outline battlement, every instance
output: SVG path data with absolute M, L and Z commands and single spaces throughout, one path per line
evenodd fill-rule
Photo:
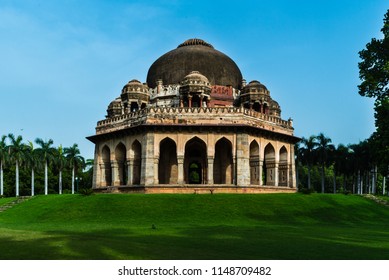
M 140 125 L 195 125 L 221 125 L 226 126 L 243 125 L 261 128 L 289 135 L 293 135 L 293 125 L 291 120 L 286 121 L 276 116 L 265 114 L 252 110 L 241 107 L 198 107 L 194 108 L 182 107 L 150 107 L 138 111 L 129 113 L 99 121 L 96 128 L 96 134 L 101 134 L 120 129 L 124 129 Z

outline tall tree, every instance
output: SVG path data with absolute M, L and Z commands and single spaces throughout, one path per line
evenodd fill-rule
M 73 146 L 69 147 L 64 149 L 68 162 L 72 169 L 72 194 L 74 194 L 74 188 L 75 174 L 77 169 L 81 167 L 82 169 L 85 165 L 85 161 L 84 158 L 80 155 L 80 151 L 77 144 L 73 144 Z
M 325 168 L 328 162 L 328 154 L 329 152 L 334 150 L 334 146 L 331 144 L 332 140 L 324 135 L 325 134 L 321 133 L 317 136 L 318 145 L 317 146 L 318 157 L 319 163 L 321 167 L 321 192 L 324 193 L 325 191 Z
M 4 134 L 1 138 L 0 143 L 0 195 L 4 195 L 4 186 L 3 169 L 4 165 L 8 158 L 9 154 L 9 149 L 7 145 L 6 140 L 7 136 L 5 135 Z
M 15 195 L 19 197 L 19 167 L 22 162 L 24 159 L 26 151 L 26 145 L 22 143 L 22 136 L 20 136 L 20 135 L 16 137 L 11 133 L 7 136 L 10 140 L 9 150 L 11 159 L 15 164 Z
M 59 190 L 59 194 L 62 194 L 62 172 L 64 168 L 66 165 L 66 159 L 63 147 L 60 145 L 57 149 L 55 155 L 55 163 L 58 169 L 59 173 L 59 182 L 58 180 L 59 186 L 58 185 Z
M 374 38 L 367 44 L 365 49 L 359 52 L 359 55 L 362 61 L 358 64 L 359 68 L 359 76 L 361 80 L 361 84 L 358 86 L 360 95 L 375 98 L 375 123 L 377 130 L 374 136 L 374 146 L 379 149 L 378 153 L 379 157 L 376 159 L 377 163 L 384 166 L 384 170 L 388 170 L 389 166 L 389 123 L 388 119 L 389 115 L 389 8 L 384 16 L 384 24 L 381 30 L 384 38 L 378 39 Z
M 301 142 L 302 146 L 300 148 L 300 152 L 302 160 L 307 164 L 308 170 L 308 189 L 311 189 L 311 170 L 314 160 L 314 152 L 318 144 L 316 137 L 316 136 L 311 135 L 308 139 L 303 137 L 300 142 Z
M 34 196 L 35 194 L 35 171 L 39 168 L 41 163 L 40 160 L 37 149 L 35 149 L 33 143 L 30 141 L 28 141 L 28 144 L 26 153 L 25 157 L 27 166 L 31 169 L 31 196 Z
M 44 140 L 40 138 L 36 138 L 35 142 L 40 146 L 37 150 L 40 155 L 40 156 L 44 163 L 44 174 L 45 172 L 44 179 L 44 183 L 45 195 L 49 194 L 48 193 L 48 165 L 53 159 L 55 151 L 55 148 L 52 147 L 53 143 L 52 139 L 47 140 L 49 141 L 44 141 Z

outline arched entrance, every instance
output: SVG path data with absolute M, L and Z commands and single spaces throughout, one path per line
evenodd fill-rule
M 284 145 L 280 150 L 279 159 L 280 159 L 279 164 L 279 186 L 287 186 L 288 178 L 288 163 L 287 158 L 288 158 L 287 154 L 287 150 Z
M 274 186 L 275 184 L 275 176 L 277 176 L 277 174 L 275 174 L 275 150 L 273 146 L 269 143 L 265 148 L 264 153 L 264 175 L 265 173 L 264 179 L 264 183 L 265 185 Z
M 118 175 L 116 179 L 119 180 L 114 184 L 121 185 L 126 185 L 127 181 L 126 162 L 126 149 L 124 145 L 125 144 L 119 143 L 116 148 L 115 151 L 115 158 L 117 165 L 117 169 Z
M 202 182 L 202 168 L 201 164 L 196 161 L 194 161 L 189 164 L 188 176 L 189 184 L 201 184 Z
M 177 184 L 178 172 L 177 154 L 176 149 L 176 144 L 171 138 L 166 138 L 160 142 L 160 150 L 158 170 L 158 176 L 159 184 Z
M 185 147 L 184 164 L 184 179 L 187 184 L 205 184 L 207 176 L 207 163 L 206 165 L 207 158 L 206 145 L 204 141 L 197 137 L 194 137 L 186 143 Z
M 259 146 L 256 140 L 253 140 L 250 145 L 250 163 L 249 161 L 250 169 L 250 184 L 255 185 L 259 185 L 260 183 L 260 172 L 259 167 L 260 169 L 259 160 Z
M 132 184 L 134 185 L 138 185 L 140 184 L 141 174 L 141 159 L 142 161 L 141 154 L 141 145 L 139 141 L 137 140 L 135 140 L 132 145 L 131 150 L 132 148 L 133 158 L 132 177 Z
M 215 152 L 213 176 L 215 184 L 233 184 L 232 167 L 232 162 L 233 164 L 232 155 L 232 145 L 230 141 L 223 137 L 223 138 L 216 142 L 215 148 Z
M 110 153 L 110 149 L 105 145 L 102 150 L 102 164 L 101 168 L 102 176 L 102 186 L 111 186 L 112 182 L 111 168 Z

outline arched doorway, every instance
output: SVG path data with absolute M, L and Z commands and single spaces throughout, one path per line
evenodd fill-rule
M 232 162 L 233 164 L 232 155 L 232 143 L 224 137 L 215 143 L 215 154 L 213 172 L 214 184 L 233 184 Z
M 275 174 L 275 150 L 273 146 L 269 143 L 265 148 L 264 153 L 264 183 L 265 185 L 274 186 L 275 184 L 275 176 L 277 176 L 277 174 Z
M 186 184 L 202 184 L 206 183 L 207 173 L 207 158 L 206 145 L 204 141 L 197 137 L 194 137 L 186 143 L 185 147 L 184 164 L 184 176 Z M 191 173 L 195 177 L 190 178 Z
M 118 182 L 115 182 L 115 184 L 122 185 L 126 185 L 127 181 L 126 162 L 126 148 L 123 143 L 119 143 L 116 147 L 115 152 L 115 158 L 117 165 L 117 170 L 118 174 L 117 178 Z
M 288 160 L 287 162 L 288 154 L 287 150 L 284 145 L 280 150 L 279 155 L 280 160 L 279 163 L 279 185 L 282 186 L 287 186 L 288 178 Z
M 133 158 L 132 177 L 132 184 L 134 185 L 138 185 L 140 184 L 141 174 L 141 159 L 142 161 L 141 154 L 141 145 L 139 141 L 137 140 L 135 140 L 132 145 L 131 150 L 132 148 Z
M 160 150 L 158 170 L 158 174 L 159 184 L 177 184 L 178 172 L 178 164 L 177 159 L 176 144 L 171 138 L 166 138 L 160 142 Z
M 202 182 L 202 167 L 200 163 L 196 161 L 194 161 L 189 164 L 188 176 L 189 184 L 201 184 Z
M 250 145 L 250 163 L 249 161 L 250 169 L 250 184 L 257 185 L 261 184 L 260 183 L 260 172 L 259 167 L 260 169 L 259 160 L 259 145 L 256 140 L 253 140 Z
M 110 149 L 105 145 L 102 150 L 102 166 L 101 170 L 102 174 L 102 185 L 105 186 L 111 186 L 112 182 L 111 168 L 110 153 Z

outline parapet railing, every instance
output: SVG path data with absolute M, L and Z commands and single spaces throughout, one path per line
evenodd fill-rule
M 193 108 L 185 107 L 149 107 L 133 112 L 124 114 L 103 120 L 102 120 L 97 123 L 97 128 L 119 123 L 126 121 L 126 124 L 133 125 L 137 124 L 141 124 L 146 122 L 148 117 L 154 117 L 153 114 L 174 114 L 178 116 L 188 114 L 205 114 L 211 117 L 212 115 L 229 114 L 241 114 L 245 116 L 251 117 L 255 119 L 261 120 L 282 126 L 288 128 L 292 128 L 292 120 L 283 120 L 279 117 L 261 113 L 259 112 L 241 107 L 191 107 Z

